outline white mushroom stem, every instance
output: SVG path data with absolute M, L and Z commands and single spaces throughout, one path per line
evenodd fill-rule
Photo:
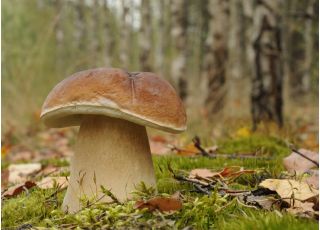
M 145 127 L 120 119 L 116 119 L 103 116 L 87 116 L 81 124 L 75 149 L 75 154 L 71 160 L 71 164 L 69 184 L 67 192 L 63 202 L 63 209 L 71 212 L 75 212 L 81 208 L 80 198 L 83 197 L 99 199 L 102 195 L 100 185 L 108 189 L 121 201 L 129 198 L 136 185 L 143 181 L 148 185 L 154 186 L 156 185 L 149 144 Z M 110 197 L 104 197 L 101 202 L 110 201 Z

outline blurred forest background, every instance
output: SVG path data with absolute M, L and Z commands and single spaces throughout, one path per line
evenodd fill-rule
M 97 67 L 118 67 L 132 71 L 151 71 L 161 75 L 173 84 L 186 104 L 190 122 L 214 119 L 211 126 L 220 125 L 227 119 L 247 119 L 254 129 L 261 120 L 272 120 L 281 127 L 284 122 L 291 121 L 296 122 L 300 119 L 308 119 L 318 124 L 318 6 L 318 0 L 161 0 L 38 0 L 2 0 L 2 134 L 14 126 L 17 132 L 39 121 L 41 106 L 51 88 L 64 78 L 77 71 Z

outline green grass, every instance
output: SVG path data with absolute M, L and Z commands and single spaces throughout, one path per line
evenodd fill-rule
M 215 170 L 220 170 L 227 166 L 241 166 L 247 169 L 264 169 L 268 172 L 239 178 L 233 186 L 237 188 L 254 188 L 263 177 L 277 177 L 283 169 L 281 159 L 290 151 L 279 138 L 256 136 L 219 142 L 220 151 L 224 153 L 241 153 L 253 151 L 265 147 L 263 153 L 269 156 L 269 159 L 228 159 L 220 158 L 212 159 L 201 157 L 155 156 L 153 158 L 157 181 L 158 193 L 172 194 L 179 189 L 187 198 L 184 202 L 182 210 L 172 214 L 163 214 L 159 212 L 150 213 L 145 210 L 135 210 L 133 200 L 122 205 L 115 204 L 109 205 L 99 204 L 83 210 L 75 215 L 66 215 L 59 209 L 65 192 L 60 192 L 56 195 L 50 196 L 54 193 L 54 189 L 43 191 L 36 188 L 22 194 L 15 198 L 2 201 L 2 228 L 17 227 L 23 224 L 29 224 L 36 226 L 63 228 L 73 227 L 120 228 L 126 229 L 131 228 L 143 228 L 181 229 L 188 226 L 198 229 L 318 229 L 318 223 L 313 220 L 299 219 L 283 212 L 278 211 L 268 212 L 245 207 L 235 200 L 231 200 L 214 193 L 210 196 L 200 195 L 190 191 L 194 189 L 189 185 L 180 183 L 174 180 L 169 170 L 168 165 L 175 171 L 185 173 L 195 168 L 207 168 Z M 46 164 L 66 165 L 66 162 L 47 161 Z

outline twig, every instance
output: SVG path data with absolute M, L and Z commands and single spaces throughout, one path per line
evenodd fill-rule
M 264 159 L 270 159 L 270 157 L 262 157 L 254 155 L 236 154 L 220 154 L 208 153 L 201 145 L 200 138 L 197 136 L 195 136 L 192 141 L 193 141 L 194 145 L 200 152 L 199 152 L 202 156 L 210 158 L 225 157 L 223 158 L 234 159 L 238 159 L 236 158 L 245 159 L 255 158 Z
M 304 155 L 304 154 L 293 148 L 291 148 L 292 151 L 297 154 L 313 163 L 319 168 L 319 163 L 317 161 L 313 160 L 310 158 Z
M 194 184 L 194 187 L 199 191 L 205 194 L 210 195 L 211 193 L 209 190 L 204 188 L 198 184 Z
M 212 156 L 205 150 L 205 149 L 201 147 L 200 138 L 197 136 L 195 136 L 192 141 L 193 141 L 195 147 L 199 150 L 200 150 L 201 155 L 208 157 Z

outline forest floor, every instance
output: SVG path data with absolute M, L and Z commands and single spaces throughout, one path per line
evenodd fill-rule
M 35 229 L 52 227 L 58 229 L 90 228 L 121 229 L 286 229 L 318 229 L 318 169 L 314 163 L 292 152 L 291 142 L 298 151 L 318 162 L 318 145 L 317 128 L 315 124 L 305 123 L 287 127 L 280 131 L 270 124 L 254 134 L 246 125 L 242 125 L 221 131 L 192 128 L 185 134 L 177 136 L 165 135 L 161 133 L 150 133 L 150 140 L 157 181 L 157 192 L 152 188 L 148 188 L 142 184 L 138 186 L 133 199 L 123 203 L 118 202 L 115 197 L 111 203 L 101 204 L 89 199 L 83 201 L 85 207 L 75 214 L 66 214 L 60 209 L 67 185 L 68 169 L 69 162 L 76 136 L 77 129 L 29 129 L 24 136 L 15 136 L 14 128 L 3 135 L 2 150 L 2 229 Z M 298 160 L 301 167 L 297 169 L 292 160 Z M 113 197 L 108 189 L 104 195 Z M 199 137 L 195 138 L 196 133 Z

